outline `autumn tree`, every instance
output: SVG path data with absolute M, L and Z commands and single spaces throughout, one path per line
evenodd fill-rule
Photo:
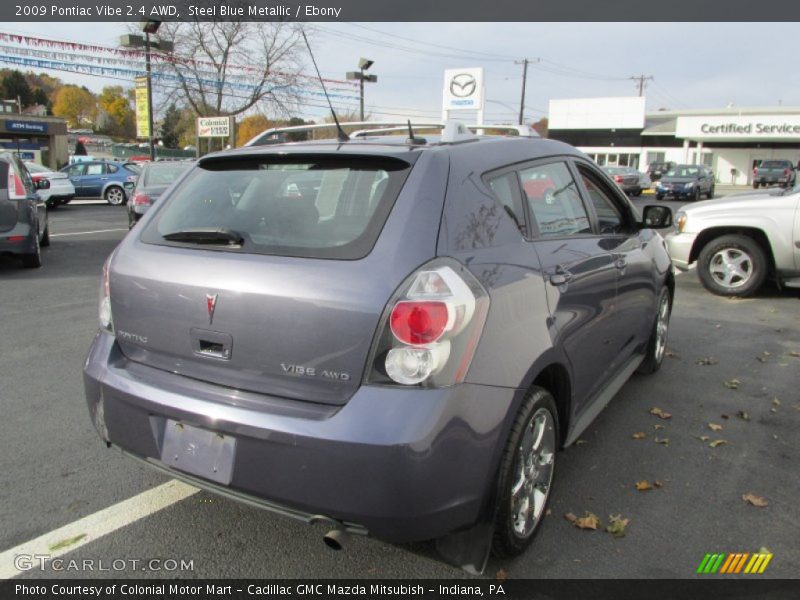
M 256 107 L 265 113 L 289 116 L 297 108 L 299 80 L 303 47 L 300 24 L 285 22 L 182 22 L 162 24 L 161 31 L 164 37 L 174 41 L 173 60 L 159 62 L 159 67 L 177 79 L 177 83 L 173 84 L 168 99 L 190 108 L 196 116 L 221 116 L 238 115 Z M 169 89 L 166 83 L 160 89 Z
M 93 122 L 97 112 L 97 104 L 94 95 L 85 88 L 72 85 L 65 85 L 58 90 L 55 95 L 53 107 L 53 115 L 66 119 L 71 127 L 79 127 L 84 125 L 88 122 Z
M 135 137 L 135 114 L 131 106 L 126 92 L 122 86 L 105 86 L 98 99 L 98 106 L 107 116 L 111 125 L 107 128 L 108 134 L 130 138 Z
M 236 136 L 237 146 L 242 146 L 255 136 L 276 125 L 263 115 L 256 114 L 245 117 L 237 125 L 237 132 Z

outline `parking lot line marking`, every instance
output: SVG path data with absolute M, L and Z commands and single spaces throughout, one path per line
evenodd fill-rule
M 58 237 L 78 235 L 84 235 L 96 233 L 110 232 L 123 231 L 128 231 L 128 228 L 116 228 L 112 229 L 108 229 L 87 231 L 55 234 L 51 234 L 50 237 Z
M 45 555 L 52 559 L 65 554 L 185 499 L 198 492 L 198 489 L 176 480 L 172 480 L 164 484 L 139 494 L 10 549 L 0 553 L 0 580 L 9 579 L 26 572 L 17 569 L 15 563 L 16 557 L 22 555 L 33 557 Z M 32 562 L 38 566 L 40 560 L 31 558 Z

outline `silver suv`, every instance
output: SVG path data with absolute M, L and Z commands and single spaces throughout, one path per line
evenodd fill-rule
M 445 559 L 475 572 L 483 569 L 490 545 L 499 555 L 517 555 L 527 547 L 541 523 L 549 496 L 558 449 L 573 442 L 634 371 L 655 372 L 663 359 L 674 286 L 672 266 L 657 228 L 672 224 L 668 206 L 645 206 L 641 222 L 624 194 L 588 157 L 562 142 L 522 137 L 479 137 L 449 124 L 440 135 L 426 140 L 396 136 L 256 146 L 203 157 L 152 207 L 106 262 L 101 287 L 99 328 L 85 365 L 86 396 L 96 429 L 107 444 L 191 484 L 310 522 L 330 523 L 329 546 L 338 547 L 345 532 L 374 535 L 394 542 L 434 539 Z

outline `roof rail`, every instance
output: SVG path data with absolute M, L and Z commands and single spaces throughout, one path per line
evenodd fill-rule
M 470 132 L 475 133 L 487 130 L 515 132 L 520 137 L 540 137 L 531 127 L 524 125 L 507 125 L 503 124 L 467 125 L 454 121 L 444 122 L 412 122 L 412 127 L 416 129 L 442 129 L 443 142 L 452 141 L 462 141 L 468 138 L 448 140 L 443 138 L 450 135 L 467 136 L 471 139 Z M 286 142 L 286 133 L 301 132 L 312 132 L 312 140 L 314 131 L 336 131 L 336 123 L 322 123 L 316 124 L 271 128 L 257 135 L 247 142 L 244 146 L 255 146 Z M 343 128 L 357 128 L 349 135 L 353 138 L 362 138 L 372 135 L 379 135 L 408 130 L 408 120 L 404 121 L 365 121 L 340 123 Z M 447 133 L 449 124 L 450 131 L 456 133 Z

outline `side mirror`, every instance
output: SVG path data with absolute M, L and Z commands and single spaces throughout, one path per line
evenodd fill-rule
M 50 181 L 46 178 L 40 178 L 42 179 L 38 179 L 35 183 L 35 186 L 37 190 L 45 190 L 50 189 Z
M 643 208 L 642 217 L 642 225 L 645 228 L 660 229 L 670 228 L 673 224 L 673 215 L 671 207 L 662 205 L 648 205 Z

